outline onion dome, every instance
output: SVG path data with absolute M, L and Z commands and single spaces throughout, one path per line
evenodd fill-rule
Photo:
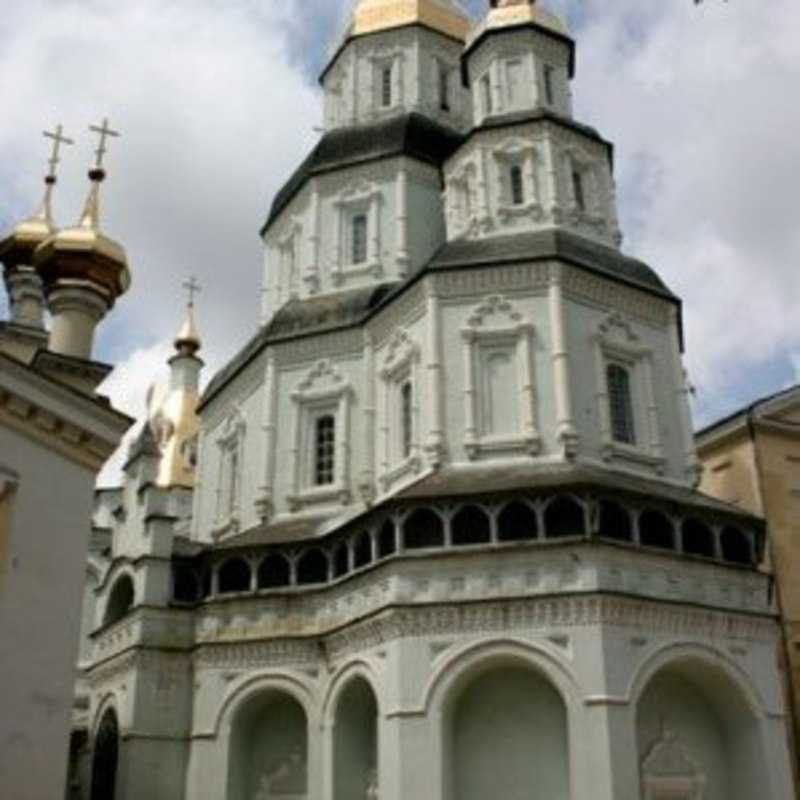
M 7 270 L 13 270 L 21 266 L 28 266 L 32 264 L 35 250 L 46 240 L 56 232 L 52 222 L 50 207 L 50 197 L 52 190 L 52 184 L 48 184 L 46 195 L 41 210 L 30 218 L 18 224 L 0 240 L 0 259 L 5 265 Z
M 569 32 L 565 23 L 553 13 L 546 9 L 536 0 L 490 0 L 491 8 L 487 16 L 470 32 L 468 46 L 480 37 L 488 32 L 528 24 L 532 24 L 563 37 L 569 37 Z
M 194 356 L 200 349 L 202 344 L 194 317 L 193 303 L 190 303 L 187 308 L 185 319 L 178 333 L 174 342 L 175 349 L 180 356 Z
M 353 14 L 352 27 L 348 34 L 355 36 L 392 29 L 412 24 L 420 24 L 458 40 L 464 41 L 471 27 L 470 17 L 456 0 L 359 0 Z
M 88 173 L 92 184 L 83 214 L 78 225 L 63 230 L 51 236 L 38 247 L 35 254 L 34 263 L 42 278 L 46 292 L 57 285 L 76 281 L 90 283 L 103 294 L 110 305 L 130 287 L 130 276 L 126 253 L 121 245 L 101 232 L 99 220 L 100 212 L 99 191 L 106 174 L 102 168 L 95 168 Z

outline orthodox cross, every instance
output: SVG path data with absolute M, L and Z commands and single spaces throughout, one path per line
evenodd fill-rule
M 99 146 L 96 152 L 96 160 L 95 167 L 98 171 L 103 169 L 103 159 L 107 151 L 106 143 L 108 137 L 120 137 L 120 133 L 111 129 L 108 124 L 108 119 L 105 118 L 101 126 L 89 125 L 90 131 L 99 134 Z
M 190 308 L 194 308 L 194 299 L 196 294 L 202 291 L 202 288 L 193 275 L 188 281 L 183 284 L 183 288 L 186 289 L 189 295 L 189 302 L 188 304 Z
M 48 181 L 55 182 L 56 176 L 56 168 L 60 161 L 59 156 L 62 144 L 70 145 L 74 145 L 74 141 L 63 135 L 63 127 L 60 123 L 54 131 L 44 131 L 42 136 L 53 140 L 52 152 L 49 161 L 50 170 L 47 177 Z

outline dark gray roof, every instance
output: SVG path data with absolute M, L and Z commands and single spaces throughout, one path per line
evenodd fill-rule
M 348 291 L 301 300 L 295 299 L 290 301 L 279 310 L 268 325 L 260 330 L 225 367 L 214 376 L 203 394 L 199 409 L 209 402 L 218 391 L 247 365 L 266 345 L 302 336 L 317 334 L 361 324 L 377 306 L 401 284 L 394 283 Z
M 508 263 L 547 260 L 557 258 L 608 278 L 623 282 L 677 303 L 678 299 L 649 266 L 618 251 L 573 234 L 554 229 L 540 232 L 514 234 L 478 240 L 458 240 L 444 244 L 426 266 L 402 283 L 386 283 L 372 287 L 301 300 L 292 300 L 278 311 L 268 326 L 261 329 L 224 368 L 215 375 L 204 392 L 198 410 L 202 408 L 268 345 L 298 337 L 323 333 L 363 324 L 369 317 L 429 271 L 440 270 L 478 268 Z
M 551 229 L 546 231 L 513 234 L 482 239 L 460 239 L 446 243 L 435 255 L 427 269 L 451 269 L 484 266 L 501 263 L 542 260 L 556 258 L 610 278 L 630 284 L 674 301 L 678 298 L 669 290 L 654 270 L 645 263 L 624 255 L 616 249 L 596 243 L 584 237 L 561 230 Z
M 410 113 L 396 116 L 373 124 L 352 126 L 329 131 L 324 135 L 310 154 L 276 195 L 267 220 L 261 230 L 262 236 L 275 219 L 312 176 L 356 164 L 399 155 L 409 156 L 438 167 L 460 146 L 464 139 L 462 135 L 418 113 Z

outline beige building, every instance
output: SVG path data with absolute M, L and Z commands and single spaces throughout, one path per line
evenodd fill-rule
M 0 779 L 2 796 L 19 800 L 60 800 L 65 792 L 76 645 L 79 629 L 88 540 L 86 520 L 90 518 L 96 475 L 132 422 L 114 409 L 95 389 L 112 367 L 92 361 L 92 343 L 96 325 L 127 286 L 127 267 L 124 251 L 100 232 L 97 213 L 103 143 L 91 176 L 91 191 L 79 225 L 59 232 L 52 223 L 50 207 L 59 147 L 65 141 L 58 129 L 42 210 L 0 239 L 0 260 L 9 301 L 10 320 L 0 323 L 0 686 Z M 45 309 L 50 315 L 49 330 L 45 323 Z
M 800 557 L 800 385 L 763 399 L 699 432 L 697 436 L 698 454 L 704 468 L 701 491 L 766 518 L 769 532 L 766 560 L 776 577 L 787 643 L 787 656 L 791 669 L 795 716 L 800 705 Z

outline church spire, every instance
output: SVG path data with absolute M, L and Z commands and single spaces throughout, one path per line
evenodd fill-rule
M 174 344 L 179 356 L 193 357 L 200 350 L 202 343 L 197 328 L 194 315 L 195 295 L 201 291 L 201 287 L 193 276 L 182 286 L 188 291 L 188 300 L 184 320 L 175 340 Z

